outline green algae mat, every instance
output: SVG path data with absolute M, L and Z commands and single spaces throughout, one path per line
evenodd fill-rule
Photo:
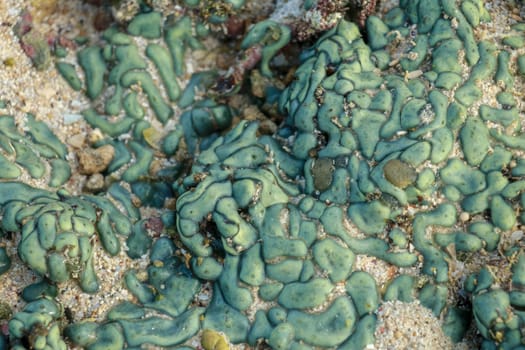
M 285 119 L 273 135 L 259 135 L 257 122 L 241 121 L 228 131 L 234 111 L 213 97 L 197 98 L 197 92 L 207 90 L 217 73 L 196 72 L 184 88 L 177 79 L 184 74 L 184 51 L 201 47 L 206 29 L 189 17 L 163 19 L 159 12 L 143 10 L 124 29 L 110 28 L 103 33 L 103 44 L 87 44 L 78 51 L 75 64 L 57 59 L 56 67 L 73 89 L 85 91 L 94 104 L 82 114 L 87 123 L 107 135 L 96 146 L 112 145 L 117 155 L 108 167 L 130 186 L 114 183 L 104 195 L 73 196 L 63 190 L 47 191 L 16 182 L 22 167 L 35 179 L 50 171 L 50 187 L 59 187 L 71 176 L 64 147 L 45 124 L 28 115 L 25 135 L 18 132 L 8 115 L 0 117 L 1 172 L 0 193 L 1 231 L 21 234 L 18 255 L 43 280 L 24 289 L 25 309 L 13 315 L 0 348 L 27 349 L 66 349 L 66 341 L 88 349 L 138 349 L 149 344 L 172 349 L 192 349 L 186 341 L 198 334 L 205 349 L 229 349 L 229 344 L 266 344 L 273 349 L 362 349 L 375 342 L 376 312 L 383 301 L 398 300 L 406 303 L 417 299 L 443 321 L 443 331 L 455 342 L 461 341 L 472 322 L 483 339 L 482 349 L 523 349 L 525 345 L 525 256 L 522 239 L 512 240 L 525 226 L 525 146 L 523 88 L 525 81 L 525 23 L 515 23 L 502 37 L 481 39 L 475 30 L 492 19 L 481 0 L 405 0 L 382 16 L 369 16 L 362 33 L 356 24 L 343 20 L 321 36 L 313 46 L 303 50 L 294 78 L 275 100 Z M 97 235 L 108 255 L 118 254 L 124 239 L 131 257 L 150 256 L 145 279 L 136 271 L 127 271 L 124 281 L 136 302 L 124 302 L 112 308 L 104 322 L 65 323 L 62 308 L 55 300 L 58 283 L 74 278 L 84 292 L 96 293 L 104 272 L 93 269 L 93 237 Z M 243 48 L 263 41 L 261 73 L 271 75 L 269 61 L 290 38 L 290 29 L 274 22 L 260 22 L 246 37 Z M 143 218 L 132 200 L 132 193 L 146 206 L 162 207 L 167 197 L 177 197 L 174 209 L 165 211 L 161 221 L 173 234 L 154 239 L 147 235 Z M 358 256 L 372 256 L 400 269 L 381 287 L 370 273 L 355 267 Z M 183 143 L 194 157 L 188 170 L 178 163 L 151 175 L 150 168 L 156 153 L 173 156 Z M 175 107 L 184 110 L 176 127 L 152 146 L 145 108 L 151 109 L 156 123 L 167 124 L 173 117 Z M 458 282 L 454 267 L 478 257 L 481 264 Z M 195 306 L 194 299 L 205 283 L 212 285 L 211 301 L 205 306 Z M 9 257 L 0 249 L 0 272 L 9 269 Z M 505 267 L 491 265 L 485 255 L 505 260 Z M 147 107 L 137 101 L 139 93 L 148 103 Z M 182 247 L 188 253 L 186 261 L 178 252 Z M 148 43 L 139 47 L 136 37 Z

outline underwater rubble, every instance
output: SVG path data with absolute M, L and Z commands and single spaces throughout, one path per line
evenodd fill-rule
M 78 50 L 75 63 L 58 57 L 56 68 L 73 89 L 85 91 L 94 104 L 82 113 L 86 122 L 106 135 L 94 147 L 111 145 L 116 152 L 106 172 L 118 174 L 129 188 L 116 182 L 105 193 L 74 196 L 59 188 L 70 177 L 65 148 L 46 125 L 28 114 L 26 135 L 18 132 L 8 115 L 0 117 L 1 170 L 0 203 L 2 233 L 20 233 L 19 258 L 44 279 L 25 288 L 22 294 L 28 305 L 9 320 L 9 336 L 1 339 L 0 348 L 27 349 L 66 349 L 68 342 L 87 349 L 138 349 L 146 345 L 178 349 L 194 349 L 187 341 L 199 333 L 203 349 L 229 349 L 229 344 L 267 345 L 273 349 L 362 349 L 374 343 L 378 309 L 383 301 L 418 301 L 443 320 L 443 332 L 455 342 L 462 341 L 472 322 L 483 338 L 482 349 L 522 349 L 525 345 L 525 256 L 522 236 L 509 243 L 525 227 L 525 143 L 523 93 L 525 74 L 525 23 L 514 23 L 503 38 L 480 38 L 474 31 L 492 18 L 481 0 L 403 0 L 383 15 L 369 15 L 362 35 L 358 25 L 343 19 L 302 52 L 293 80 L 275 100 L 285 119 L 274 135 L 259 135 L 257 122 L 241 121 L 232 127 L 235 111 L 207 92 L 217 80 L 217 72 L 194 72 L 186 86 L 181 86 L 185 51 L 202 47 L 200 40 L 209 34 L 204 24 L 189 16 L 163 18 L 161 13 L 147 7 L 131 19 L 125 30 L 112 26 L 102 33 L 102 44 L 87 43 Z M 92 237 L 96 234 L 110 256 L 121 251 L 119 236 L 125 237 L 129 257 L 150 256 L 145 279 L 136 271 L 127 271 L 124 283 L 135 299 L 116 305 L 101 324 L 88 320 L 69 324 L 56 300 L 56 284 L 73 278 L 84 292 L 95 293 L 104 272 L 92 268 Z M 255 24 L 241 45 L 244 50 L 263 41 L 260 65 L 261 74 L 271 75 L 270 59 L 291 39 L 288 27 L 269 20 Z M 138 196 L 142 205 L 162 208 L 166 198 L 176 197 L 176 205 L 162 216 L 163 225 L 175 232 L 152 240 L 132 196 Z M 358 256 L 372 256 L 397 268 L 387 285 L 379 285 L 372 274 L 356 267 Z M 486 258 L 478 269 L 458 280 L 451 271 L 475 256 L 495 256 L 506 262 L 504 274 Z M 190 168 L 178 163 L 151 174 L 153 159 L 173 157 L 183 146 L 193 157 Z M 48 171 L 55 191 L 38 189 L 16 181 L 21 167 L 36 179 Z M 165 126 L 174 116 L 175 107 L 182 111 L 178 124 L 164 134 L 154 135 L 152 122 Z M 204 284 L 211 284 L 211 301 L 204 307 L 193 302 Z M 0 273 L 10 265 L 5 249 L 0 249 Z M 148 122 L 141 97 L 156 118 Z M 485 83 L 496 87 L 492 96 L 484 88 Z M 188 6 L 199 6 L 199 1 L 186 1 Z M 178 254 L 182 246 L 189 256 Z M 235 9 L 244 4 L 231 1 Z M 152 68 L 161 80 L 153 79 Z

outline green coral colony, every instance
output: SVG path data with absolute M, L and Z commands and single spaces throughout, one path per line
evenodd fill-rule
M 28 305 L 9 320 L 9 339 L 13 349 L 66 349 L 66 340 L 87 349 L 137 349 L 146 344 L 179 349 L 191 349 L 185 342 L 202 330 L 202 345 L 207 349 L 228 349 L 228 342 L 255 345 L 264 341 L 273 349 L 361 349 L 374 342 L 377 309 L 384 300 L 419 301 L 444 320 L 444 332 L 454 341 L 461 341 L 472 320 L 483 338 L 482 349 L 522 349 L 525 345 L 525 255 L 519 241 L 508 245 L 510 235 L 525 224 L 525 138 L 519 101 L 525 75 L 525 23 L 516 23 L 500 42 L 477 39 L 472 29 L 491 19 L 481 0 L 404 0 L 381 17 L 368 17 L 365 42 L 355 24 L 343 20 L 303 53 L 293 82 L 281 93 L 278 104 L 286 119 L 274 136 L 257 136 L 258 124 L 242 121 L 227 133 L 217 133 L 232 123 L 232 111 L 212 98 L 198 99 L 194 95 L 210 86 L 217 73 L 196 72 L 184 89 L 178 82 L 184 71 L 184 50 L 202 48 L 199 40 L 208 34 L 204 25 L 186 17 L 163 19 L 159 12 L 145 11 L 133 18 L 124 32 L 112 27 L 103 33 L 104 46 L 87 45 L 78 52 L 78 64 L 84 74 L 81 80 L 74 64 L 61 61 L 55 65 L 74 90 L 84 89 L 94 105 L 102 99 L 103 110 L 91 108 L 82 113 L 86 121 L 108 136 L 96 145 L 111 144 L 117 153 L 107 172 L 121 171 L 121 177 L 145 205 L 161 207 L 167 197 L 177 196 L 176 208 L 162 217 L 165 226 L 175 228 L 175 237 L 191 255 L 189 262 L 182 261 L 173 240 L 165 236 L 152 241 L 126 187 L 114 182 L 106 194 L 73 196 L 62 190 L 46 191 L 15 182 L 23 170 L 36 180 L 49 171 L 51 187 L 60 187 L 70 177 L 65 148 L 47 127 L 29 114 L 25 134 L 20 133 L 9 116 L 0 117 L 1 204 L 2 232 L 21 232 L 18 254 L 28 266 L 44 279 L 22 291 Z M 117 254 L 124 235 L 132 258 L 148 253 L 150 260 L 145 281 L 136 271 L 127 271 L 124 282 L 137 301 L 115 305 L 102 324 L 89 321 L 65 325 L 63 311 L 54 298 L 59 292 L 56 284 L 74 278 L 84 292 L 96 293 L 102 273 L 93 270 L 93 238 L 96 234 L 108 254 Z M 452 263 L 481 254 L 498 256 L 508 262 L 509 281 L 503 284 L 496 268 L 488 264 L 464 279 L 460 290 L 471 302 L 462 304 L 450 290 Z M 289 38 L 289 30 L 273 22 L 259 23 L 243 44 L 244 48 L 265 40 L 261 70 L 269 75 L 269 59 Z M 420 268 L 420 274 L 398 273 L 381 289 L 372 275 L 355 267 L 359 255 L 373 256 L 400 268 Z M 187 175 L 178 163 L 152 174 L 149 168 L 160 152 L 167 158 L 175 154 L 183 138 L 191 153 L 198 153 Z M 178 125 L 157 142 L 148 137 L 150 127 L 138 95 L 145 97 L 158 123 L 165 125 L 173 117 L 175 104 L 184 110 Z M 206 282 L 213 282 L 212 300 L 204 307 L 195 306 L 194 299 Z M 0 253 L 1 273 L 10 268 L 9 258 L 3 248 Z M 494 96 L 484 96 L 482 84 L 496 86 Z M 148 67 L 155 68 L 163 87 L 157 87 Z M 147 43 L 142 54 L 134 38 L 140 35 Z M 129 132 L 133 140 L 118 137 Z M 198 1 L 188 1 L 188 6 L 198 6 Z M 230 2 L 235 9 L 243 3 Z M 5 337 L 0 348 L 8 347 Z

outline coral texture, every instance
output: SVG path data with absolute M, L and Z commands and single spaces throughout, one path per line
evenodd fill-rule
M 74 90 L 83 89 L 93 104 L 82 114 L 87 123 L 106 135 L 95 146 L 111 145 L 116 153 L 105 172 L 119 179 L 104 194 L 73 196 L 60 189 L 53 191 L 36 189 L 12 180 L 21 166 L 35 178 L 50 168 L 50 186 L 59 187 L 70 177 L 63 146 L 43 123 L 28 115 L 27 134 L 21 135 L 6 116 L 0 118 L 0 147 L 15 159 L 0 174 L 8 180 L 0 183 L 1 231 L 20 233 L 19 255 L 43 280 L 24 289 L 27 306 L 12 317 L 4 343 L 18 349 L 62 349 L 66 341 L 88 349 L 117 349 L 147 346 L 188 349 L 193 336 L 200 335 L 204 349 L 227 349 L 229 344 L 267 345 L 273 349 L 362 349 L 374 343 L 378 309 L 383 301 L 411 302 L 416 299 L 443 320 L 443 332 L 455 342 L 462 341 L 472 321 L 482 337 L 483 349 L 517 349 L 523 346 L 525 319 L 523 228 L 525 224 L 525 137 L 522 92 L 525 76 L 525 23 L 515 23 L 502 38 L 482 38 L 474 31 L 492 19 L 481 0 L 404 0 L 384 14 L 367 16 L 364 37 L 357 24 L 341 19 L 311 47 L 303 50 L 293 80 L 273 101 L 285 118 L 273 135 L 260 135 L 258 122 L 242 121 L 230 128 L 236 112 L 216 95 L 204 93 L 218 81 L 216 71 L 194 73 L 185 87 L 178 82 L 185 73 L 184 57 L 188 50 L 201 48 L 208 32 L 201 21 L 191 16 L 167 17 L 144 4 L 124 30 L 112 26 L 103 33 L 103 44 L 86 44 L 78 50 L 76 64 L 57 59 L 56 67 Z M 104 322 L 65 323 L 62 309 L 54 300 L 59 282 L 74 278 L 84 291 L 94 293 L 104 271 L 93 271 L 91 249 L 96 235 L 109 255 L 117 254 L 125 240 L 129 257 L 150 256 L 146 271 L 127 271 L 124 283 L 135 298 L 113 307 Z M 289 27 L 271 20 L 256 23 L 240 45 L 243 49 L 261 45 L 260 73 L 271 76 L 271 59 L 291 39 Z M 149 237 L 134 197 L 142 205 L 163 209 L 162 223 L 168 235 Z M 359 267 L 358 259 L 372 256 L 394 271 L 380 283 L 373 271 Z M 211 289 L 211 300 L 202 306 L 195 300 L 205 286 Z M 175 157 L 182 149 L 192 154 L 191 166 Z M 0 272 L 9 269 L 9 257 L 0 249 Z M 209 2 L 186 1 L 188 6 L 202 9 Z M 160 169 L 152 166 L 158 159 L 173 161 Z M 243 2 L 228 1 L 227 9 L 239 9 Z M 176 197 L 174 208 L 162 208 L 170 197 Z M 176 126 L 172 124 L 176 109 L 183 111 Z M 361 5 L 369 11 L 375 0 Z M 216 23 L 226 19 L 213 14 Z

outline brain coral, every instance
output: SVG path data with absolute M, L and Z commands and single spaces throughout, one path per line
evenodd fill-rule
M 164 216 L 166 226 L 172 224 L 176 235 L 149 242 L 140 228 L 142 223 L 123 188 L 115 187 L 108 192 L 128 211 L 121 219 L 112 201 L 103 196 L 69 197 L 63 193 L 52 194 L 21 187 L 21 197 L 2 199 L 3 230 L 23 232 L 20 253 L 27 264 L 49 280 L 35 292 L 27 291 L 28 306 L 9 321 L 11 342 L 41 349 L 62 347 L 60 308 L 53 301 L 53 283 L 69 278 L 63 255 L 78 259 L 89 270 L 89 253 L 82 253 L 82 241 L 97 231 L 109 253 L 116 233 L 129 234 L 128 243 L 139 255 L 148 251 L 150 262 L 143 279 L 137 270 L 126 273 L 125 284 L 136 299 L 113 307 L 103 324 L 87 321 L 67 325 L 63 333 L 68 340 L 87 349 L 139 348 L 147 344 L 188 350 L 188 340 L 202 330 L 204 348 L 228 348 L 226 342 L 256 346 L 264 342 L 273 349 L 361 349 L 375 342 L 376 312 L 384 300 L 419 301 L 443 321 L 443 332 L 456 342 L 462 340 L 472 320 L 483 338 L 483 349 L 517 349 L 523 347 L 525 292 L 523 233 L 525 222 L 525 141 L 522 91 L 525 74 L 525 23 L 515 23 L 503 37 L 481 37 L 480 28 L 491 19 L 481 0 L 406 0 L 382 15 L 368 17 L 364 39 L 356 24 L 342 20 L 303 53 L 292 83 L 281 93 L 278 106 L 286 118 L 274 135 L 259 136 L 257 123 L 242 121 L 229 131 L 217 135 L 216 129 L 198 134 L 202 114 L 230 123 L 225 107 L 212 100 L 183 103 L 188 112 L 180 128 L 166 136 L 163 152 L 173 154 L 183 137 L 197 151 L 188 174 L 169 180 L 177 198 L 173 216 Z M 113 30 L 105 34 L 110 44 L 102 48 L 85 47 L 77 56 L 85 72 L 87 96 L 94 98 L 112 85 L 115 93 L 104 102 L 107 115 L 121 104 L 127 116 L 112 127 L 91 108 L 83 116 L 114 138 L 138 126 L 143 113 L 138 110 L 132 86 L 139 83 L 157 119 L 164 124 L 171 118 L 172 105 L 163 100 L 129 36 Z M 182 46 L 169 46 L 172 34 L 177 45 L 194 39 L 181 18 L 162 27 L 159 13 L 139 13 L 127 28 L 129 34 L 158 39 L 163 32 L 168 49 L 149 43 L 145 55 L 154 62 L 171 102 L 182 101 L 184 94 L 166 75 L 179 75 Z M 135 131 L 136 140 L 120 147 L 134 151 L 137 161 L 126 170 L 121 179 L 132 183 L 140 180 L 151 162 L 152 152 Z M 380 284 L 373 272 L 356 264 L 364 256 L 380 259 L 395 272 Z M 194 298 L 206 284 L 212 289 L 211 302 L 199 306 Z M 204 75 L 194 75 L 189 88 L 200 85 Z M 71 230 L 60 225 L 65 212 L 70 218 Z M 67 251 L 58 244 L 68 236 L 73 240 Z M 176 253 L 182 246 L 189 253 L 186 260 Z M 0 192 L 20 184 L 1 183 Z M 213 136 L 198 144 L 194 136 Z M 109 74 L 105 74 L 107 60 L 111 61 Z M 35 338 L 27 334 L 44 329 Z M 59 67 L 68 75 L 69 66 Z

